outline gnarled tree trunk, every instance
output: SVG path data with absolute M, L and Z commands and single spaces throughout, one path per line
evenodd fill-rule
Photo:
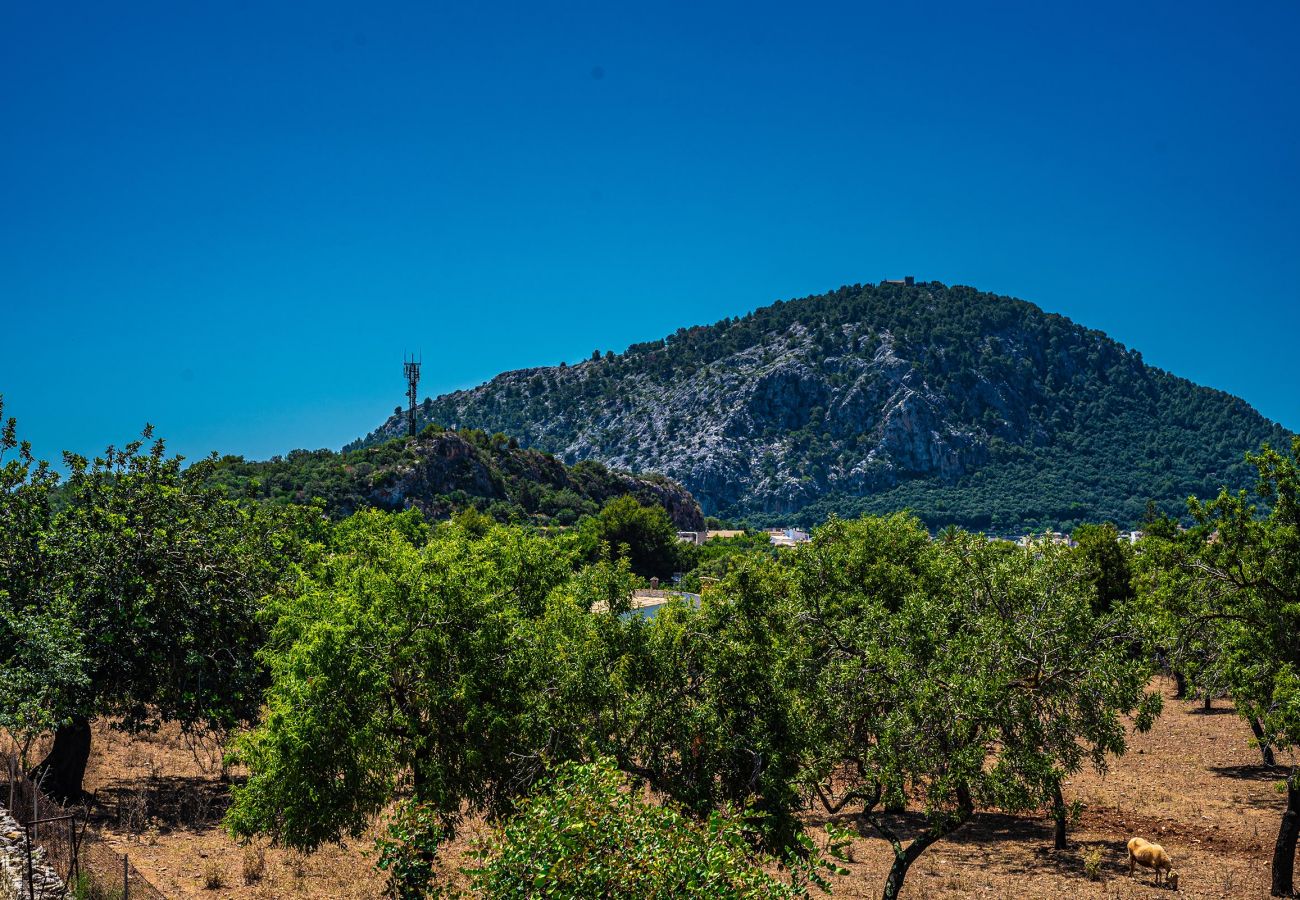
M 1272 880 L 1271 895 L 1278 897 L 1290 897 L 1294 895 L 1294 884 L 1293 879 L 1298 837 L 1300 839 L 1300 768 L 1293 768 L 1287 781 L 1287 793 L 1288 803 L 1282 819 L 1272 861 Z
M 83 783 L 91 747 L 91 731 L 89 719 L 85 717 L 77 717 L 56 729 L 54 741 L 50 751 L 43 761 L 32 769 L 31 778 L 39 784 L 44 793 L 61 803 L 67 804 L 79 802 L 83 795 Z
M 917 837 L 904 849 L 894 835 L 877 824 L 877 830 L 880 830 L 893 846 L 895 857 L 888 874 L 882 896 L 883 900 L 897 900 L 907 873 L 911 866 L 930 845 L 960 829 L 973 816 L 974 808 L 969 791 L 963 788 L 958 791 L 959 809 L 953 816 L 941 826 L 927 831 Z
M 1252 716 L 1248 718 L 1249 724 L 1260 748 L 1262 759 L 1262 764 L 1267 767 L 1272 767 L 1276 765 L 1273 749 L 1265 734 L 1260 722 L 1256 717 Z

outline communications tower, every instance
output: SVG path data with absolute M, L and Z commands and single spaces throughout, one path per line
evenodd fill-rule
M 407 383 L 408 410 L 407 412 L 408 436 L 414 437 L 416 433 L 416 411 L 418 384 L 420 376 L 421 360 L 413 354 L 404 357 L 404 373 Z

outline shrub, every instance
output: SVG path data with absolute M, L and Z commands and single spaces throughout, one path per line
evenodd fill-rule
M 1086 877 L 1092 881 L 1099 881 L 1101 877 L 1102 857 L 1102 851 L 1098 846 L 1085 855 L 1083 863 Z
M 589 765 L 566 764 L 558 768 L 548 788 L 520 803 L 519 813 L 475 850 L 481 866 L 468 872 L 474 892 L 486 896 L 794 898 L 807 896 L 810 885 L 829 891 L 828 874 L 843 872 L 805 835 L 799 835 L 806 855 L 786 860 L 787 880 L 778 879 L 763 869 L 772 860 L 755 852 L 744 816 L 728 809 L 712 812 L 706 820 L 693 819 L 673 805 L 653 803 L 605 758 Z M 846 842 L 842 834 L 831 827 L 825 853 L 840 859 Z
M 202 877 L 204 888 L 210 890 L 218 890 L 225 887 L 225 871 L 216 860 L 210 860 L 203 866 Z
M 250 845 L 244 848 L 242 859 L 242 877 L 245 884 L 250 885 L 261 881 L 265 874 L 266 863 L 265 850 L 260 846 Z

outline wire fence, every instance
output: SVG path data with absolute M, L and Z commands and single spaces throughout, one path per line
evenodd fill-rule
M 77 900 L 165 900 L 164 896 L 131 863 L 127 855 L 117 852 L 89 823 L 82 810 L 62 807 L 46 796 L 18 765 L 16 758 L 8 757 L 0 774 L 0 802 L 23 832 L 14 844 L 19 858 L 21 890 L 16 900 L 61 900 L 65 897 Z

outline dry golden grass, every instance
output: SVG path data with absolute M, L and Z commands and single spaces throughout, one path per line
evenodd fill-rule
M 1130 752 L 1105 777 L 1085 771 L 1066 786 L 1067 800 L 1083 800 L 1086 808 L 1065 852 L 1052 852 L 1049 822 L 1043 817 L 983 814 L 955 836 L 932 847 L 911 870 L 903 895 L 912 898 L 1120 898 L 1169 897 L 1172 892 L 1153 886 L 1150 872 L 1128 877 L 1124 843 L 1135 834 L 1165 845 L 1181 875 L 1181 898 L 1266 897 L 1269 860 L 1284 800 L 1273 790 L 1277 773 L 1262 771 L 1246 725 L 1222 702 L 1209 715 L 1172 699 L 1172 684 L 1162 680 L 1167 709 L 1150 734 L 1133 736 Z M 374 869 L 373 834 L 308 856 L 262 846 L 260 854 L 236 843 L 219 827 L 227 790 L 214 747 L 191 748 L 174 730 L 134 738 L 100 728 L 86 785 L 94 792 L 112 840 L 166 895 L 179 897 L 284 898 L 366 898 L 379 896 L 383 878 Z M 850 875 L 836 881 L 835 898 L 878 897 L 890 857 L 882 840 L 861 837 L 854 842 Z M 451 849 L 451 866 L 459 864 L 478 825 L 474 823 Z M 1099 879 L 1088 879 L 1085 858 L 1100 850 Z M 220 870 L 222 887 L 205 888 L 205 876 Z

